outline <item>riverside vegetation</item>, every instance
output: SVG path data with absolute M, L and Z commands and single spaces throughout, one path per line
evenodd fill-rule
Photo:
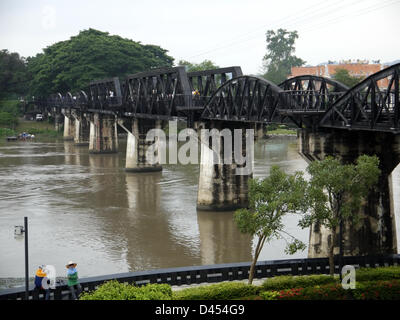
M 0 100 L 0 137 L 17 136 L 19 133 L 26 132 L 33 134 L 37 137 L 60 137 L 63 133 L 60 131 L 56 131 L 52 120 L 36 122 L 37 121 L 27 121 L 22 118 L 21 107 L 19 100 Z
M 121 283 L 115 280 L 106 282 L 98 287 L 95 291 L 83 293 L 79 300 L 400 300 L 400 266 L 392 266 L 390 267 L 368 268 L 361 268 L 356 271 L 356 288 L 344 290 L 338 278 L 328 275 L 292 276 L 291 275 L 274 277 L 266 280 L 260 285 L 251 285 L 241 282 L 225 282 L 217 284 L 199 286 L 176 291 L 172 290 L 171 286 L 167 284 L 150 284 L 139 286 Z

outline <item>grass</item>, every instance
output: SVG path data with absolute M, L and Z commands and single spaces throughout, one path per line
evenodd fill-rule
M 267 135 L 297 135 L 297 130 L 293 129 L 278 128 L 276 129 L 267 131 Z
M 30 121 L 19 119 L 18 124 L 14 130 L 7 128 L 0 128 L 0 137 L 4 137 L 9 136 L 18 135 L 19 133 L 26 132 L 30 134 L 34 134 L 37 137 L 55 137 L 53 138 L 61 137 L 63 133 L 59 131 L 56 131 L 53 124 L 46 121 Z

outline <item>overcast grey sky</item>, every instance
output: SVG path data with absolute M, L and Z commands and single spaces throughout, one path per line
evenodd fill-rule
M 400 0 L 308 0 L 300 1 L 224 0 L 204 0 L 198 1 L 184 0 L 130 0 L 79 0 L 60 1 L 42 0 L 0 0 L 0 48 L 19 53 L 25 57 L 35 55 L 44 48 L 56 42 L 68 39 L 85 29 L 94 28 L 147 44 L 156 44 L 168 50 L 170 55 L 175 58 L 175 63 L 182 59 L 197 63 L 208 59 L 223 67 L 236 65 L 241 66 L 245 74 L 255 74 L 260 72 L 263 56 L 266 52 L 265 32 L 270 29 L 284 28 L 290 31 L 297 30 L 299 34 L 296 44 L 296 55 L 312 65 L 332 60 L 355 59 L 381 60 L 382 63 L 400 59 Z

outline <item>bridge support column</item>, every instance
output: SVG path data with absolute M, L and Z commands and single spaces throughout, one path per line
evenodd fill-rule
M 114 115 L 102 114 L 98 113 L 94 113 L 90 121 L 89 153 L 93 154 L 112 153 L 118 153 L 118 147 L 117 124 L 116 119 Z
M 62 115 L 58 113 L 55 113 L 54 118 L 55 129 L 57 132 L 60 131 L 61 127 L 62 119 Z
M 391 191 L 391 173 L 400 162 L 400 137 L 390 133 L 361 131 L 336 130 L 314 133 L 301 129 L 300 134 L 300 152 L 308 161 L 321 160 L 330 155 L 340 159 L 344 163 L 352 163 L 362 154 L 379 156 L 381 173 L 378 184 L 370 193 L 366 202 L 361 210 L 361 221 L 356 225 L 345 223 L 343 234 L 344 238 L 344 255 L 390 254 L 397 253 L 397 244 L 395 218 L 393 203 L 393 195 Z M 310 237 L 308 254 L 309 258 L 328 256 L 328 242 L 331 238 L 330 231 L 315 223 L 310 229 Z M 339 242 L 335 247 L 335 254 L 339 254 Z
M 263 139 L 264 137 L 264 124 L 262 123 L 256 123 L 254 128 L 255 132 L 255 135 L 256 139 Z
M 162 122 L 159 120 L 138 119 L 134 119 L 132 122 L 132 133 L 128 133 L 127 149 L 126 154 L 126 172 L 151 172 L 162 171 L 162 166 L 159 161 L 156 163 L 150 163 L 146 156 L 147 151 L 149 147 L 155 143 L 158 143 L 158 141 L 146 141 L 146 136 L 148 131 L 152 129 L 162 129 Z
M 90 122 L 82 115 L 77 115 L 75 118 L 75 132 L 74 141 L 76 146 L 88 146 L 89 144 L 90 128 Z
M 70 115 L 65 115 L 64 120 L 64 134 L 63 136 L 64 140 L 68 141 L 69 140 L 74 140 L 75 133 L 75 129 L 74 118 Z
M 248 182 L 253 173 L 254 133 L 254 125 L 240 123 L 235 124 L 219 121 L 203 123 L 199 126 L 201 141 L 201 156 L 198 191 L 197 206 L 197 210 L 216 211 L 231 211 L 248 206 Z M 210 137 L 210 129 L 217 129 L 221 134 L 214 139 Z M 242 148 L 241 152 L 237 150 L 242 157 L 242 160 L 235 158 L 235 148 Z M 238 138 L 235 139 L 235 129 L 241 129 Z M 231 160 L 230 163 L 225 158 L 230 156 Z M 217 148 L 213 150 L 213 142 Z M 232 147 L 230 151 L 228 147 L 230 143 Z M 227 136 L 232 137 L 231 142 Z M 245 130 L 252 129 L 251 132 Z

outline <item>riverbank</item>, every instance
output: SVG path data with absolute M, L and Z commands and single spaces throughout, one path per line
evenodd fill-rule
M 19 118 L 18 123 L 15 129 L 6 128 L 4 127 L 0 128 L 0 137 L 17 136 L 21 133 L 24 132 L 35 135 L 36 138 L 55 138 L 62 137 L 63 132 L 59 131 L 56 131 L 53 124 L 46 121 L 32 121 L 26 120 L 22 118 Z
M 297 134 L 297 130 L 295 129 L 290 129 L 280 128 L 276 128 L 278 129 L 271 130 L 267 130 L 266 136 L 296 136 Z

